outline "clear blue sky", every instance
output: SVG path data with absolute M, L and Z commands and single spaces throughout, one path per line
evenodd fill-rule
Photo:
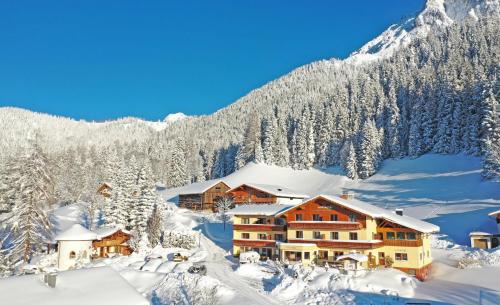
M 344 58 L 390 25 L 418 12 L 423 5 L 423 0 L 338 1 L 230 0 L 182 1 L 96 0 L 48 1 L 0 0 L 0 106 L 15 106 L 79 119 L 100 120 L 128 116 L 157 120 L 170 113 L 204 114 L 211 113 L 231 103 L 248 92 L 282 75 L 299 66 L 316 60 L 334 57 Z

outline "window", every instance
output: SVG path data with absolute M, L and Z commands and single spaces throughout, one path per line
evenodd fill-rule
M 339 251 L 335 251 L 334 253 L 334 257 L 335 259 L 340 256 L 345 254 L 344 253 L 344 252 Z
M 303 219 L 303 215 L 301 214 L 296 214 L 295 216 L 295 220 L 298 221 L 302 221 Z
M 310 252 L 304 252 L 304 258 L 305 260 L 309 260 L 310 258 Z
M 242 218 L 242 224 L 250 224 L 250 219 L 248 218 Z
M 403 232 L 397 232 L 396 235 L 397 240 L 404 240 L 405 238 L 405 233 Z
M 275 218 L 274 220 L 274 224 L 277 225 L 285 225 L 285 220 L 282 218 Z
M 259 234 L 258 235 L 258 239 L 262 240 L 266 240 L 267 238 L 267 234 L 261 234 L 263 233 Z
M 321 239 L 321 232 L 317 231 L 314 231 L 313 234 L 313 238 L 316 239 Z
M 408 260 L 407 253 L 395 253 L 395 260 L 398 261 L 406 261 Z
M 266 223 L 265 218 L 258 218 L 257 222 L 255 223 L 260 224 L 265 224 Z
M 387 232 L 386 235 L 388 240 L 394 240 L 395 238 L 395 233 L 393 232 Z
M 349 221 L 352 222 L 356 222 L 357 220 L 357 216 L 354 214 L 350 214 L 349 217 Z
M 319 250 L 318 257 L 318 259 L 327 260 L 328 258 L 328 251 L 324 250 Z
M 416 240 L 416 233 L 414 232 L 409 232 L 406 234 L 406 238 L 409 240 Z
M 296 238 L 303 238 L 303 231 L 296 231 Z
M 330 215 L 330 221 L 338 221 L 338 215 L 337 214 L 334 214 Z
M 349 235 L 350 240 L 358 240 L 358 233 L 354 232 L 350 232 Z
M 322 221 L 322 219 L 320 215 L 318 214 L 313 214 L 313 221 Z
M 250 234 L 248 233 L 241 233 L 241 238 L 244 239 L 250 239 Z
M 73 251 L 71 251 L 69 255 L 70 260 L 71 259 L 75 259 L 76 257 L 76 253 Z
M 330 239 L 334 240 L 338 240 L 339 238 L 339 232 L 330 232 Z
M 278 241 L 284 241 L 284 235 L 282 234 L 275 234 L 275 240 Z

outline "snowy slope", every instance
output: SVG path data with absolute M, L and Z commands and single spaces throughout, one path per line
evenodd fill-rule
M 408 215 L 423 219 L 428 219 L 432 222 L 441 226 L 442 231 L 460 243 L 467 243 L 467 235 L 470 231 L 479 230 L 493 231 L 495 227 L 487 213 L 500 207 L 500 184 L 493 182 L 485 182 L 480 178 L 481 162 L 479 158 L 462 155 L 442 155 L 428 154 L 416 159 L 386 160 L 377 174 L 365 180 L 351 180 L 342 175 L 338 168 L 301 170 L 252 163 L 222 179 L 232 187 L 246 182 L 280 185 L 311 196 L 322 194 L 340 195 L 344 189 L 353 191 L 358 199 L 389 209 L 402 206 Z M 170 199 L 192 186 L 163 191 L 165 198 Z M 455 224 L 459 217 L 466 217 L 469 221 L 457 228 Z

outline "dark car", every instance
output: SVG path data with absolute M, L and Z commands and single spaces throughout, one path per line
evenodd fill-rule
M 192 265 L 188 270 L 189 273 L 194 274 L 205 275 L 207 274 L 207 270 L 205 265 Z

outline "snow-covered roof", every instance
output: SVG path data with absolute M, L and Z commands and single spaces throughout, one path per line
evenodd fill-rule
M 493 212 L 492 212 L 487 215 L 491 216 L 496 216 L 500 214 L 500 210 L 498 210 Z
M 82 225 L 78 224 L 73 224 L 69 229 L 58 234 L 55 238 L 56 241 L 67 240 L 96 240 L 97 238 L 97 234 L 83 227 Z
M 248 183 L 244 183 L 230 190 L 231 191 L 243 186 L 247 186 L 264 192 L 273 195 L 277 197 L 282 197 L 303 198 L 308 198 L 309 196 L 305 194 L 300 193 L 285 187 L 275 185 L 263 184 Z
M 469 236 L 491 236 L 492 234 L 490 233 L 478 231 L 473 231 L 475 232 L 470 232 Z
M 180 188 L 179 195 L 183 195 L 198 194 L 203 193 L 205 192 L 219 183 L 223 183 L 227 185 L 224 181 L 219 179 L 220 180 L 210 180 L 202 182 L 193 183 L 184 187 Z
M 435 225 L 412 217 L 406 216 L 398 215 L 393 212 L 367 203 L 356 199 L 343 199 L 337 196 L 329 195 L 318 195 L 300 204 L 303 205 L 313 200 L 321 198 L 369 216 L 375 218 L 385 219 L 403 226 L 425 233 L 439 232 L 440 228 Z M 280 215 L 296 207 L 296 206 L 288 209 L 280 213 Z
M 147 305 L 150 303 L 136 291 L 129 283 L 110 267 L 102 267 L 67 271 L 61 272 L 57 275 L 56 288 L 51 288 L 44 284 L 42 275 L 28 275 L 11 277 L 0 280 L 0 295 L 2 304 L 17 305 L 31 304 L 44 305 L 60 305 L 115 304 L 140 305 Z
M 347 254 L 339 256 L 338 256 L 336 260 L 338 261 L 348 259 L 354 260 L 360 262 L 364 262 L 368 261 L 368 257 L 366 255 L 358 253 L 349 253 L 351 254 Z
M 227 214 L 234 215 L 252 215 L 269 216 L 273 216 L 285 210 L 289 209 L 292 205 L 278 204 L 244 204 L 242 205 L 238 205 L 234 208 L 230 210 Z
M 130 234 L 130 232 L 119 227 L 101 227 L 99 228 L 94 230 L 94 231 L 96 234 L 98 239 L 101 239 L 111 235 L 121 230 L 123 232 L 127 234 Z

